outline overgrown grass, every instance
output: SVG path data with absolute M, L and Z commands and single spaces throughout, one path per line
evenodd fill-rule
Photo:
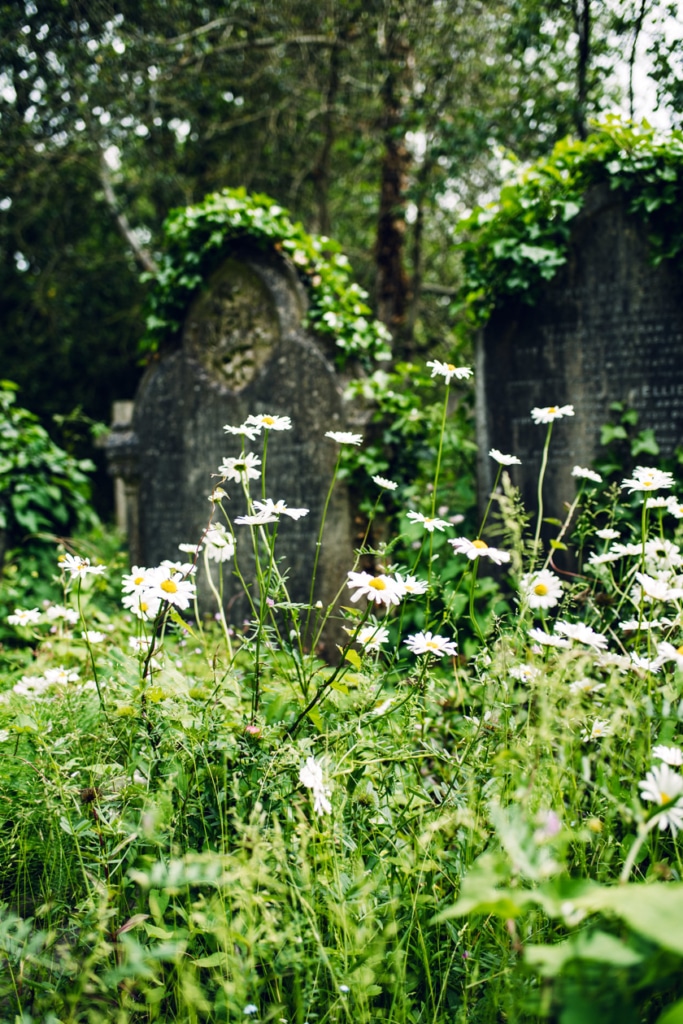
M 680 511 L 676 500 L 651 509 L 647 496 L 669 494 L 674 480 L 644 468 L 620 489 L 580 475 L 579 496 L 555 543 L 567 544 L 578 516 L 581 563 L 576 575 L 561 580 L 518 501 L 499 452 L 500 472 L 484 540 L 458 537 L 454 524 L 440 518 L 439 460 L 431 494 L 406 524 L 407 542 L 373 551 L 375 573 L 350 566 L 343 611 L 349 639 L 332 666 L 308 650 L 332 609 L 292 607 L 272 547 L 291 510 L 251 505 L 252 522 L 233 524 L 217 498 L 210 532 L 184 562 L 124 574 L 124 607 L 102 605 L 115 571 L 63 551 L 60 598 L 12 613 L 18 647 L 8 659 L 0 708 L 3 783 L 0 795 L 0 1019 L 19 1022 L 217 1022 L 221 1021 L 370 1022 L 658 1021 L 676 1024 L 681 1006 L 659 1015 L 681 995 L 683 892 L 678 828 L 683 825 L 681 761 L 683 560 L 676 542 Z M 236 571 L 242 544 L 259 552 L 257 580 L 248 587 L 253 620 L 244 628 L 193 609 L 195 567 L 214 559 L 224 573 Z M 234 457 L 279 440 L 266 417 L 255 417 Z M 227 462 L 225 472 L 250 496 L 248 475 Z M 414 553 L 414 564 L 392 564 L 392 550 Z M 489 567 L 507 578 L 505 599 Z M 550 428 L 562 416 L 542 409 Z M 435 362 L 434 377 L 454 375 Z

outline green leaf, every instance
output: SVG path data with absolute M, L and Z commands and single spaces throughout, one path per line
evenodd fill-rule
M 226 965 L 228 961 L 227 953 L 223 951 L 218 951 L 206 957 L 193 960 L 194 966 L 207 968 Z
M 666 1009 L 657 1019 L 656 1024 L 683 1024 L 683 1000 L 680 1000 Z
M 357 651 L 353 649 L 348 649 L 345 653 L 345 660 L 349 661 L 358 671 L 361 667 L 361 659 Z

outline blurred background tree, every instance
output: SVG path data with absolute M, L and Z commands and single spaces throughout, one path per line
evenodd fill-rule
M 71 435 L 58 438 L 80 456 L 91 454 L 88 441 L 77 441 L 76 420 L 108 420 L 112 400 L 132 397 L 141 373 L 136 354 L 146 287 L 139 272 L 154 272 L 164 219 L 170 209 L 200 200 L 208 191 L 241 185 L 271 194 L 311 231 L 334 235 L 348 252 L 360 281 L 373 295 L 377 313 L 393 330 L 397 358 L 450 351 L 460 343 L 451 301 L 460 273 L 452 244 L 455 216 L 493 191 L 500 180 L 503 152 L 510 149 L 522 160 L 541 155 L 568 132 L 584 135 L 590 118 L 616 104 L 616 65 L 630 69 L 621 91 L 633 93 L 637 48 L 648 31 L 660 101 L 678 119 L 683 109 L 679 57 L 674 45 L 676 5 L 654 0 L 263 0 L 138 0 L 113 4 L 104 0 L 0 2 L 0 274 L 3 374 L 21 385 L 19 401 L 44 419 L 64 413 Z

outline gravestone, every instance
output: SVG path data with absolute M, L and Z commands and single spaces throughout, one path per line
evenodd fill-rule
M 600 427 L 610 420 L 609 404 L 619 401 L 639 412 L 639 428 L 653 428 L 662 456 L 670 456 L 683 440 L 683 280 L 674 266 L 665 261 L 656 267 L 651 263 L 646 226 L 627 213 L 619 194 L 600 186 L 587 193 L 583 209 L 573 222 L 567 261 L 550 282 L 544 283 L 534 307 L 508 298 L 498 306 L 480 335 L 476 359 L 479 472 L 482 494 L 489 495 L 497 467 L 487 453 L 493 447 L 519 457 L 524 465 L 511 468 L 512 481 L 520 487 L 526 508 L 535 509 L 537 482 L 547 427 L 532 423 L 530 412 L 533 407 L 574 405 L 575 416 L 555 421 L 544 489 L 544 514 L 560 518 L 576 492 L 576 480 L 570 475 L 574 464 L 589 467 L 600 451 Z
M 115 470 L 136 488 L 133 535 L 129 537 L 132 563 L 153 567 L 165 559 L 188 558 L 179 552 L 178 544 L 198 542 L 207 526 L 213 508 L 208 496 L 219 483 L 218 468 L 225 458 L 240 455 L 242 438 L 225 434 L 224 424 L 238 426 L 252 414 L 289 415 L 293 429 L 269 432 L 266 465 L 267 497 L 311 510 L 307 516 L 296 521 L 282 515 L 278 528 L 276 556 L 281 559 L 291 601 L 307 603 L 324 503 L 338 455 L 338 445 L 324 437 L 325 431 L 345 428 L 340 384 L 336 373 L 313 338 L 301 327 L 307 298 L 295 274 L 283 259 L 243 247 L 234 251 L 208 280 L 187 311 L 179 348 L 161 355 L 143 376 L 135 401 L 131 433 L 114 435 Z M 328 508 L 314 599 L 331 604 L 353 563 L 350 509 L 346 489 L 337 484 Z M 241 584 L 232 576 L 233 562 L 224 563 L 224 604 L 230 624 L 240 627 L 250 611 Z M 255 568 L 248 526 L 235 526 L 238 567 L 248 585 L 254 586 Z M 231 519 L 248 512 L 241 485 L 233 482 L 222 484 L 229 497 L 223 503 Z M 201 609 L 216 610 L 200 554 L 197 581 Z M 245 443 L 245 450 L 262 456 L 263 436 Z M 261 479 L 250 481 L 252 498 L 261 499 Z M 211 567 L 218 586 L 218 566 Z M 215 520 L 224 521 L 217 509 Z

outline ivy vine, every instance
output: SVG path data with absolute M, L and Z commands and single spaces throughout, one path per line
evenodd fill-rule
M 141 354 L 148 356 L 178 336 L 189 303 L 211 273 L 225 257 L 231 243 L 247 238 L 266 251 L 274 251 L 288 258 L 307 290 L 310 304 L 304 323 L 319 333 L 333 338 L 338 352 L 337 364 L 342 365 L 351 354 L 369 361 L 390 358 L 389 344 L 391 337 L 387 328 L 372 317 L 367 294 L 351 277 L 349 261 L 334 240 L 308 234 L 300 223 L 291 221 L 289 213 L 266 194 L 249 194 L 242 188 L 210 194 L 202 203 L 171 211 L 164 224 L 166 251 L 156 275 L 145 275 L 144 279 L 155 281 L 149 297 L 146 330 L 141 342 Z
M 683 262 L 683 131 L 659 132 L 646 123 L 637 126 L 612 117 L 596 127 L 585 141 L 566 139 L 557 144 L 550 155 L 518 174 L 517 178 L 504 186 L 496 202 L 477 209 L 458 225 L 465 238 L 458 245 L 463 257 L 465 281 L 457 300 L 457 307 L 467 309 L 477 324 L 485 323 L 499 297 L 512 294 L 533 305 L 543 282 L 552 279 L 566 259 L 573 220 L 581 210 L 588 187 L 602 183 L 625 196 L 629 212 L 645 220 L 653 263 L 668 259 Z

